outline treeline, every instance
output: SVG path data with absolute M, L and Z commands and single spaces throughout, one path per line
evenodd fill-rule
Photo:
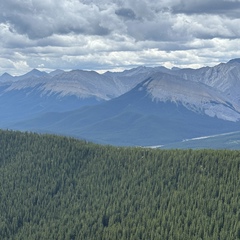
M 235 240 L 240 238 L 240 152 L 223 150 L 155 150 L 151 149 L 102 146 L 65 137 L 8 131 L 0 131 L 0 239 L 58 239 L 95 239 L 119 239 L 160 239 L 187 240 L 210 239 Z

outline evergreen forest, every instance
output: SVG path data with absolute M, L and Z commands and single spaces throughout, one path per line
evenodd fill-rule
M 172 150 L 152 149 L 136 147 L 123 147 L 103 146 L 67 137 L 14 131 L 0 131 L 0 239 L 5 240 L 51 239 L 62 240 L 90 239 L 97 240 L 125 240 L 129 239 L 142 240 L 160 239 L 168 240 L 208 240 L 235 240 L 240 238 L 240 151 L 220 150 Z

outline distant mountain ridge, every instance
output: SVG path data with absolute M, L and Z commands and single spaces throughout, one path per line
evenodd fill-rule
M 147 82 L 147 91 L 151 96 L 153 100 L 163 102 L 167 102 L 180 103 L 188 109 L 200 113 L 213 117 L 215 116 L 221 119 L 232 121 L 238 121 L 240 118 L 240 113 L 237 109 L 233 107 L 233 103 L 230 103 L 228 98 L 219 91 L 207 85 L 179 78 L 171 75 L 155 74 L 150 81 Z
M 121 72 L 108 72 L 101 74 L 93 71 L 73 70 L 68 72 L 57 70 L 50 73 L 42 72 L 35 69 L 24 75 L 17 77 L 5 74 L 0 77 L 0 107 L 5 110 L 0 112 L 0 127 L 7 127 L 16 129 L 58 133 L 87 139 L 101 143 L 120 145 L 161 145 L 189 138 L 199 137 L 208 134 L 216 134 L 240 130 L 240 59 L 234 59 L 226 63 L 221 63 L 213 67 L 205 67 L 198 69 L 181 69 L 177 68 L 169 69 L 162 67 L 139 67 Z
M 240 126 L 239 122 L 228 121 L 209 116 L 203 112 L 198 112 L 186 107 L 179 101 L 175 102 L 167 100 L 161 101 L 154 99 L 147 88 L 156 81 L 156 77 L 153 79 L 149 78 L 136 86 L 135 88 L 120 96 L 109 101 L 104 102 L 96 106 L 87 107 L 65 113 L 47 113 L 38 118 L 23 122 L 15 126 L 21 129 L 26 130 L 54 133 L 55 132 L 60 134 L 69 135 L 76 137 L 80 137 L 88 140 L 106 144 L 123 145 L 148 146 L 153 145 L 163 145 L 195 137 L 210 135 L 217 133 L 224 133 L 228 131 L 237 131 Z
M 2 82 L 6 82 L 11 81 L 15 78 L 13 76 L 5 72 L 0 78 L 0 83 Z

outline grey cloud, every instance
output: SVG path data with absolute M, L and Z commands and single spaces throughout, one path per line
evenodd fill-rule
M 78 67 L 80 68 L 105 69 L 128 64 L 153 64 L 160 59 L 176 58 L 175 52 L 186 52 L 190 56 L 214 54 L 230 57 L 239 53 L 238 49 L 240 34 L 239 26 L 240 22 L 240 0 L 234 0 L 124 0 L 26 0 L 22 1 L 12 0 L 0 0 L 0 42 L 1 64 L 4 59 L 12 64 L 9 68 L 14 66 L 19 69 L 33 68 L 42 65 L 51 68 L 60 68 L 69 69 Z
M 116 15 L 123 17 L 127 19 L 135 19 L 136 16 L 133 10 L 128 8 L 122 8 L 118 9 L 115 11 Z
M 173 16 L 167 12 L 160 12 L 156 13 L 154 19 L 147 20 L 137 19 L 133 21 L 126 22 L 127 29 L 127 33 L 138 41 L 145 41 L 168 42 L 179 42 L 186 41 L 193 38 L 191 34 L 186 28 L 186 23 L 180 23 L 181 19 L 180 20 Z M 175 27 L 176 22 L 179 26 Z
M 219 32 L 212 31 L 214 32 L 206 31 L 200 31 L 195 34 L 196 38 L 201 39 L 211 39 L 215 38 L 224 39 L 235 39 L 239 38 L 239 36 L 235 36 L 232 34 L 226 34 Z
M 171 30 L 171 22 L 162 20 L 164 21 L 160 22 L 152 22 L 148 21 L 144 22 L 138 21 L 128 23 L 128 34 L 129 34 L 139 41 L 149 40 L 158 41 L 172 41 L 173 39 L 173 34 Z
M 191 1 L 181 0 L 178 4 L 173 4 L 171 9 L 173 13 L 177 13 L 190 14 L 188 15 L 195 14 L 220 14 L 228 16 L 237 17 L 239 17 L 240 3 L 238 0 L 210 0 L 212 1 L 206 0 L 199 0 Z
M 134 1 L 128 0 L 123 2 L 122 3 L 125 8 L 128 8 L 133 10 L 135 15 L 135 18 L 143 20 L 145 20 L 149 21 L 154 19 L 155 17 L 156 4 L 154 8 L 152 8 L 152 3 L 153 5 L 154 0 L 152 0 L 153 2 L 145 0 L 136 0 Z
M 20 34 L 25 34 L 31 39 L 45 38 L 54 34 L 67 34 L 72 33 L 94 35 L 106 35 L 110 33 L 110 29 L 106 26 L 101 26 L 101 18 L 104 18 L 104 14 L 97 7 L 90 5 L 85 5 L 76 1 L 52 1 L 52 3 L 44 2 L 40 5 L 38 0 L 33 1 L 17 2 L 10 0 L 1 3 L 0 23 L 6 23 L 10 26 L 10 30 L 14 31 Z M 66 4 L 69 3 L 69 6 Z

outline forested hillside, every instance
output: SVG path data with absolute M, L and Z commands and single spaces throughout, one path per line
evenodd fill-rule
M 223 150 L 162 150 L 139 148 L 120 148 L 109 146 L 102 146 L 65 137 L 6 131 L 0 131 L 0 239 L 94 239 L 174 239 L 192 240 L 203 239 L 210 239 L 233 240 L 240 239 L 240 152 Z

